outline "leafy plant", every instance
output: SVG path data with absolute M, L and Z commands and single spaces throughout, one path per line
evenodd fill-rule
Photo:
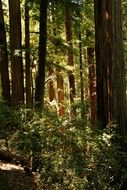
M 13 112 L 18 115 L 18 120 L 14 119 L 11 114 L 7 108 L 8 112 L 2 108 L 3 118 L 5 119 L 7 114 L 10 119 L 4 120 L 9 122 L 9 126 L 14 124 L 19 126 L 12 133 L 11 131 L 12 136 L 7 132 L 7 137 L 11 137 L 9 141 L 11 147 L 12 147 L 26 158 L 30 160 L 30 165 L 32 169 L 40 174 L 40 188 L 43 189 L 74 190 L 88 190 L 92 189 L 107 190 L 105 189 L 112 190 L 118 190 L 122 187 L 126 185 L 127 174 L 126 167 L 126 159 L 127 151 L 122 147 L 126 147 L 126 137 L 124 142 L 122 142 L 120 137 L 116 134 L 114 125 L 109 126 L 105 129 L 101 130 L 96 127 L 93 129 L 87 126 L 87 117 L 83 117 L 86 119 L 79 117 L 69 121 L 69 117 L 66 116 L 62 118 L 57 117 L 56 113 L 52 112 L 47 109 L 43 110 L 42 114 L 35 113 L 33 110 L 24 108 L 22 108 L 18 113 Z
M 1 141 L 3 138 L 5 141 L 5 146 L 8 150 L 9 148 L 9 141 L 13 135 L 17 130 L 20 124 L 20 117 L 17 111 L 13 110 L 12 108 L 5 104 L 5 102 L 1 101 L 0 102 L 0 137 Z

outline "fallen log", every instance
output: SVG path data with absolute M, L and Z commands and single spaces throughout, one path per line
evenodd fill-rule
M 29 165 L 30 165 L 28 160 L 23 157 L 19 155 L 17 155 L 9 151 L 1 150 L 0 151 L 0 160 L 10 163 L 13 163 L 21 165 L 23 167 L 29 167 Z

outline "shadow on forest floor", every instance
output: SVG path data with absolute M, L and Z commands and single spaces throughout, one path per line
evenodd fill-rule
M 20 167 L 18 170 L 18 168 L 14 168 L 17 166 L 10 164 L 10 168 L 9 169 L 9 164 L 7 163 L 3 163 L 5 164 L 1 164 L 0 165 L 0 190 L 37 190 L 37 186 L 35 181 L 34 176 L 33 174 L 28 174 L 24 172 L 23 168 Z M 3 166 L 3 165 L 4 165 L 4 169 Z

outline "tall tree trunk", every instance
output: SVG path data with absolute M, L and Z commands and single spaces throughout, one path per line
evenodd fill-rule
M 45 83 L 45 74 L 46 58 L 46 47 L 47 31 L 47 15 L 48 1 L 46 0 L 42 0 L 44 1 L 40 1 L 40 29 L 39 46 L 39 60 L 38 71 L 36 80 L 35 95 L 35 101 L 37 109 L 42 109 L 44 104 L 44 99 Z
M 88 72 L 88 92 L 89 108 L 89 118 L 90 124 L 92 127 L 95 123 L 96 119 L 96 86 L 95 67 L 94 54 L 95 50 L 94 45 L 91 39 L 93 38 L 93 30 L 91 28 L 87 28 L 86 31 L 87 50 L 87 56 Z M 92 11 L 90 3 L 89 5 L 89 0 L 86 0 L 87 5 L 85 9 L 87 19 L 90 20 L 92 19 L 91 15 L 89 13 L 90 9 Z
M 102 127 L 105 127 L 111 120 L 111 98 L 112 94 L 111 89 L 111 76 L 112 58 L 111 39 L 111 27 L 110 23 L 109 18 L 107 18 L 109 12 L 110 6 L 107 4 L 110 4 L 109 1 L 105 0 L 100 2 L 99 0 L 95 0 L 95 35 L 96 57 L 96 68 L 97 88 L 97 118 L 101 123 Z
M 59 63 L 56 64 L 58 64 L 56 68 L 57 76 L 56 75 L 57 79 L 57 97 L 58 105 L 57 109 L 59 116 L 63 116 L 64 114 L 64 104 L 63 106 L 64 102 L 64 80 L 62 74 L 60 66 L 59 68 Z M 53 35 L 55 39 L 58 33 L 59 35 L 59 31 L 60 27 L 58 18 L 60 17 L 58 17 L 59 7 L 55 4 L 53 2 L 51 10 L 52 15 L 53 27 L 52 25 L 53 29 Z M 59 50 L 58 47 L 55 47 L 55 53 L 56 55 L 59 54 Z M 55 98 L 56 100 L 56 97 Z
M 30 32 L 29 28 L 30 26 L 29 21 L 30 23 L 29 12 L 29 6 L 27 2 L 27 0 L 25 0 L 25 53 L 26 51 L 25 56 L 26 72 L 26 102 L 27 106 L 30 106 L 32 103 L 32 92 L 31 77 L 31 67 L 30 63 L 31 65 L 30 54 Z
M 23 70 L 22 55 L 21 34 L 21 21 L 20 4 L 20 0 L 9 0 L 9 8 L 10 26 L 10 39 L 11 57 L 11 64 L 12 82 L 12 103 L 15 107 L 16 106 L 24 101 L 24 89 L 23 74 Z
M 0 69 L 1 79 L 2 91 L 2 95 L 3 99 L 9 103 L 10 101 L 10 83 L 9 78 L 8 61 L 7 47 L 6 38 L 6 34 L 4 22 L 4 17 L 3 13 L 2 4 L 1 0 L 0 1 Z
M 122 23 L 121 14 L 122 16 L 121 5 L 121 0 L 117 1 L 118 0 L 114 0 L 111 2 L 112 16 L 112 42 L 113 46 L 112 55 L 112 59 L 113 65 L 112 70 L 113 94 L 112 108 L 113 116 L 113 120 L 118 123 L 119 129 L 119 133 L 124 136 L 127 131 L 126 126 L 126 102 L 126 89 L 125 84 L 126 86 L 125 79 L 125 66 L 124 59 L 123 42 Z
M 69 6 L 65 5 L 65 21 L 66 33 L 66 37 L 68 45 L 68 65 L 72 67 L 72 70 L 69 71 L 69 80 L 70 96 L 70 102 L 73 103 L 74 103 L 75 91 L 75 78 L 73 72 L 74 62 L 73 55 L 73 51 L 72 36 L 72 29 L 71 18 L 72 20 L 71 15 L 71 8 Z
M 91 124 L 95 122 L 96 118 L 96 91 L 95 78 L 95 74 L 94 59 L 94 48 L 92 48 L 88 47 L 87 50 L 87 54 L 88 70 L 88 93 L 90 104 L 90 118 Z
M 105 127 L 110 121 L 114 122 L 118 124 L 119 133 L 124 136 L 125 132 L 126 118 L 126 107 L 125 92 L 126 94 L 125 85 L 125 69 L 123 51 L 122 23 L 121 18 L 121 1 L 114 0 L 110 1 L 106 0 L 100 2 L 99 0 L 95 0 L 95 30 L 96 38 L 95 42 L 96 46 L 96 65 L 97 71 L 96 69 L 97 75 L 97 106 L 98 110 L 97 112 L 98 120 L 102 122 Z
M 80 70 L 80 87 L 81 91 L 80 89 L 81 102 L 84 103 L 84 94 L 83 81 L 83 69 L 82 56 L 82 36 L 80 30 L 79 32 L 79 56 Z
M 63 103 L 64 105 L 64 80 L 62 75 L 60 71 L 60 68 L 58 68 L 57 71 L 57 85 L 58 95 L 59 109 L 59 115 L 62 116 L 63 116 L 65 111 L 64 107 Z

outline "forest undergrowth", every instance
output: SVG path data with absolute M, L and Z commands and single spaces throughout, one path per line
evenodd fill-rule
M 45 108 L 41 114 L 36 112 L 32 109 L 24 108 L 24 107 L 18 110 L 13 110 L 1 102 L 0 111 L 0 150 L 8 150 L 14 154 L 22 156 L 27 160 L 29 164 L 28 166 L 30 171 L 34 173 L 34 175 L 39 176 L 38 182 L 41 189 L 56 190 L 107 190 L 113 190 L 126 189 L 127 173 L 127 168 L 126 170 L 127 163 L 126 159 L 127 155 L 126 148 L 123 149 L 121 145 L 127 146 L 126 138 L 121 142 L 121 138 L 117 135 L 115 125 L 110 125 L 103 129 L 97 124 L 92 127 L 88 127 L 87 105 L 84 112 L 84 116 L 82 119 L 79 111 L 75 118 L 71 119 L 67 116 L 62 117 L 58 117 L 56 113 L 46 108 Z M 80 110 L 81 110 L 81 107 L 76 107 Z

